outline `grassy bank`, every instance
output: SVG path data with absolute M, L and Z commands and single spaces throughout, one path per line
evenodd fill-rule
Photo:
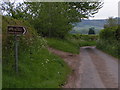
M 62 83 L 63 85 L 67 78 L 68 73 L 69 75 L 70 70 L 66 64 L 62 59 L 57 56 L 50 53 L 49 53 L 47 49 L 41 49 L 37 52 L 35 51 L 31 56 L 29 53 L 25 52 L 20 55 L 19 56 L 19 72 L 17 75 L 14 71 L 14 68 L 11 66 L 15 63 L 4 64 L 3 67 L 3 88 L 57 88 L 61 87 L 61 85 Z M 7 59 L 12 61 L 14 60 L 12 59 Z
M 79 44 L 80 47 L 85 46 L 96 46 L 96 41 L 80 41 Z
M 119 49 L 120 51 L 120 45 L 119 47 L 120 44 L 117 42 L 116 41 L 110 42 L 106 40 L 103 41 L 104 40 L 99 41 L 97 44 L 97 48 L 115 57 L 120 59 L 120 54 Z
M 74 42 L 72 43 L 76 43 L 80 46 L 78 47 L 87 46 L 96 46 L 96 42 L 98 39 L 98 35 L 86 35 L 76 34 L 72 34 L 70 38 L 72 39 L 70 40 Z
M 82 35 L 77 34 L 73 35 L 69 35 L 68 37 L 65 38 L 67 39 L 63 39 L 51 38 L 46 38 L 48 45 L 49 46 L 56 49 L 61 50 L 65 52 L 69 52 L 75 54 L 79 54 L 79 51 L 80 47 L 85 46 L 96 46 L 96 41 L 98 37 L 97 35 Z
M 3 88 L 57 88 L 61 87 L 61 85 L 62 83 L 63 85 L 67 78 L 67 76 L 70 72 L 70 70 L 67 64 L 59 57 L 51 53 L 47 50 L 47 44 L 45 39 L 37 35 L 37 34 L 33 28 L 27 22 L 23 21 L 16 20 L 8 17 L 3 17 L 3 22 L 2 26 L 3 34 L 3 40 L 2 50 L 3 56 L 2 54 L 3 66 L 3 73 L 2 82 Z M 10 25 L 24 26 L 27 30 L 27 32 L 25 35 L 19 36 L 19 53 L 18 51 L 19 57 L 19 70 L 18 74 L 15 73 L 14 66 L 14 36 L 12 35 L 8 35 L 7 32 L 7 26 Z
M 72 53 L 77 54 L 79 53 L 79 48 L 83 46 L 88 46 L 95 45 L 95 41 L 93 41 L 91 40 L 91 36 L 87 36 L 90 38 L 85 39 L 87 38 L 83 35 L 82 39 L 81 36 L 81 35 L 77 38 L 71 35 L 72 36 L 68 37 L 65 39 L 45 38 L 45 39 L 39 36 L 38 35 L 33 27 L 31 27 L 31 25 L 25 21 L 13 19 L 9 17 L 3 17 L 3 21 L 2 28 L 3 32 L 2 33 L 3 36 L 2 41 L 3 41 L 2 46 L 2 50 L 3 56 L 2 54 L 3 64 L 3 88 L 60 88 L 62 84 L 66 81 L 67 77 L 71 71 L 67 64 L 65 63 L 63 59 L 51 53 L 47 50 L 47 46 L 54 47 L 52 48 L 58 49 L 63 51 Z M 26 28 L 27 32 L 25 35 L 22 35 L 18 37 L 19 43 L 19 53 L 18 51 L 19 57 L 19 71 L 16 75 L 14 68 L 15 70 L 14 59 L 14 36 L 7 33 L 7 27 L 8 25 L 23 26 Z
M 120 43 L 117 39 L 116 34 L 116 30 L 119 28 L 117 27 L 108 27 L 110 28 L 106 28 L 101 31 L 99 37 L 99 41 L 97 43 L 97 48 L 115 57 L 120 59 L 120 51 L 119 53 L 120 49 Z
M 46 38 L 47 42 L 49 46 L 59 50 L 61 50 L 65 52 L 70 52 L 71 53 L 78 54 L 79 52 L 79 45 L 76 43 L 72 43 L 74 42 L 64 39 L 60 39 L 50 38 Z

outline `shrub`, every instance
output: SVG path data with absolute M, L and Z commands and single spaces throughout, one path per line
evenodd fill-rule
M 101 31 L 99 35 L 99 41 L 97 43 L 97 48 L 98 48 L 108 53 L 109 54 L 110 54 L 118 58 L 120 58 L 120 51 L 119 53 L 120 49 L 119 43 L 120 45 L 119 40 L 120 35 L 118 33 L 120 32 L 118 30 L 120 29 L 116 26 L 117 27 L 109 27 L 102 30 Z
M 62 87 L 59 85 L 64 84 L 64 83 L 70 70 L 67 64 L 59 57 L 51 53 L 46 49 L 48 48 L 44 48 L 42 47 L 46 47 L 46 43 L 47 43 L 45 39 L 39 36 L 38 35 L 28 22 L 24 22 L 26 21 L 21 21 L 7 17 L 3 17 L 3 22 L 2 31 L 3 29 L 2 36 L 3 36 L 2 41 L 3 41 L 2 46 L 2 67 L 3 73 L 2 71 L 3 76 L 2 79 L 3 84 L 3 88 L 57 88 Z M 14 36 L 12 35 L 8 35 L 7 32 L 7 25 L 16 25 L 23 26 L 27 29 L 27 33 L 25 35 L 21 35 L 19 38 L 19 49 L 18 53 L 19 57 L 18 56 L 19 61 L 18 68 L 19 73 L 15 73 L 14 68 L 15 64 L 14 63 Z

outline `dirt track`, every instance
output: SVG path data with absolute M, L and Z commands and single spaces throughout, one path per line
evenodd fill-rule
M 102 52 L 94 47 L 82 47 L 80 50 L 80 55 L 76 55 L 69 53 L 64 52 L 50 48 L 48 49 L 52 52 L 62 57 L 68 64 L 72 69 L 73 71 L 71 75 L 69 76 L 67 84 L 63 87 L 66 88 L 118 88 L 118 60 L 109 55 L 106 54 Z

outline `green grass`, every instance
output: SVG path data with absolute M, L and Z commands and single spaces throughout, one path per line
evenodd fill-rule
M 64 61 L 64 60 L 57 56 L 51 53 L 46 49 L 45 50 L 47 44 L 51 47 L 67 52 L 69 52 L 77 54 L 79 53 L 79 46 L 80 40 L 72 39 L 62 40 L 60 39 L 46 38 L 46 40 L 43 38 L 39 36 L 38 38 L 38 36 L 34 29 L 27 22 L 23 21 L 16 20 L 8 17 L 3 17 L 3 22 L 2 31 L 3 29 L 2 36 L 2 53 L 3 73 L 2 82 L 3 88 L 60 88 L 62 83 L 63 85 L 66 80 L 67 80 L 67 77 L 71 71 L 67 64 Z M 19 36 L 19 70 L 18 74 L 15 73 L 14 68 L 14 36 L 10 35 L 7 35 L 7 26 L 10 25 L 17 25 L 24 26 L 27 30 L 28 31 L 25 35 Z M 87 45 L 89 44 L 84 44 L 88 42 L 83 42 L 82 41 L 81 46 Z M 46 41 L 47 39 L 47 43 Z
M 119 59 L 120 59 L 120 45 L 117 41 L 113 40 L 112 42 L 112 39 L 110 43 L 107 39 L 106 41 L 104 40 L 105 41 L 101 40 L 98 42 L 97 43 L 97 48 L 115 57 Z
M 70 36 L 73 38 L 81 40 L 90 41 L 94 41 L 98 39 L 98 35 L 90 35 L 78 34 L 71 34 Z
M 80 41 L 79 44 L 80 47 L 85 46 L 96 46 L 96 41 Z
M 101 31 L 99 35 L 99 41 L 97 43 L 97 48 L 115 57 L 120 59 L 120 41 L 117 39 L 119 39 L 119 34 L 120 36 L 119 31 L 116 30 L 120 30 L 118 27 L 119 26 L 115 26 L 113 27 L 109 27 L 102 30 Z M 117 33 L 118 35 L 116 35 Z
M 75 54 L 79 54 L 79 51 L 80 47 L 85 46 L 96 46 L 96 42 L 97 36 L 95 35 L 76 35 L 77 37 L 78 38 L 74 37 L 74 35 L 72 35 L 70 36 L 65 39 L 59 39 L 55 38 L 57 39 L 53 38 L 46 38 L 48 46 L 49 46 L 56 49 L 66 52 L 69 52 Z M 88 39 L 85 38 L 86 36 L 87 38 Z
M 61 87 L 58 85 L 64 84 L 67 78 L 68 73 L 69 75 L 70 70 L 67 65 L 62 59 L 57 56 L 52 54 L 53 53 L 49 53 L 47 49 L 41 49 L 37 52 L 33 52 L 33 53 L 31 56 L 29 53 L 25 52 L 20 54 L 19 61 L 19 72 L 17 75 L 14 71 L 14 68 L 10 66 L 14 64 L 15 63 L 9 63 L 9 67 L 8 64 L 3 64 L 3 88 L 57 88 Z M 6 59 L 10 60 L 12 59 L 7 58 Z M 13 61 L 13 59 L 11 60 Z
M 62 87 L 60 86 L 62 83 L 63 85 L 66 80 L 68 75 L 71 71 L 67 64 L 64 61 L 64 60 L 57 56 L 49 52 L 46 48 L 46 40 L 43 38 L 39 36 L 38 38 L 38 36 L 34 29 L 27 24 L 27 23 L 17 20 L 6 17 L 3 17 L 3 28 L 2 26 L 3 33 L 2 31 L 3 36 L 2 41 L 3 41 L 2 46 L 2 67 L 3 71 L 2 82 L 2 87 L 5 88 L 58 88 Z M 18 74 L 15 73 L 14 68 L 14 36 L 12 35 L 7 35 L 6 29 L 7 31 L 7 25 L 16 25 L 25 26 L 28 32 L 25 35 L 19 36 L 19 70 Z
M 78 44 L 73 42 L 69 40 L 60 39 L 50 38 L 46 38 L 48 45 L 53 48 L 64 51 L 64 52 L 68 52 L 76 54 L 80 53 L 79 52 L 79 45 Z

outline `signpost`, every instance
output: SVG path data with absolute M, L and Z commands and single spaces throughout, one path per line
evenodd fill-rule
M 14 35 L 15 39 L 15 68 L 16 74 L 18 71 L 18 36 L 22 35 L 26 33 L 26 29 L 24 27 L 20 26 L 8 26 L 8 33 Z
M 26 29 L 24 27 L 20 26 L 8 26 L 8 32 L 9 34 L 18 35 L 25 34 L 26 33 Z

